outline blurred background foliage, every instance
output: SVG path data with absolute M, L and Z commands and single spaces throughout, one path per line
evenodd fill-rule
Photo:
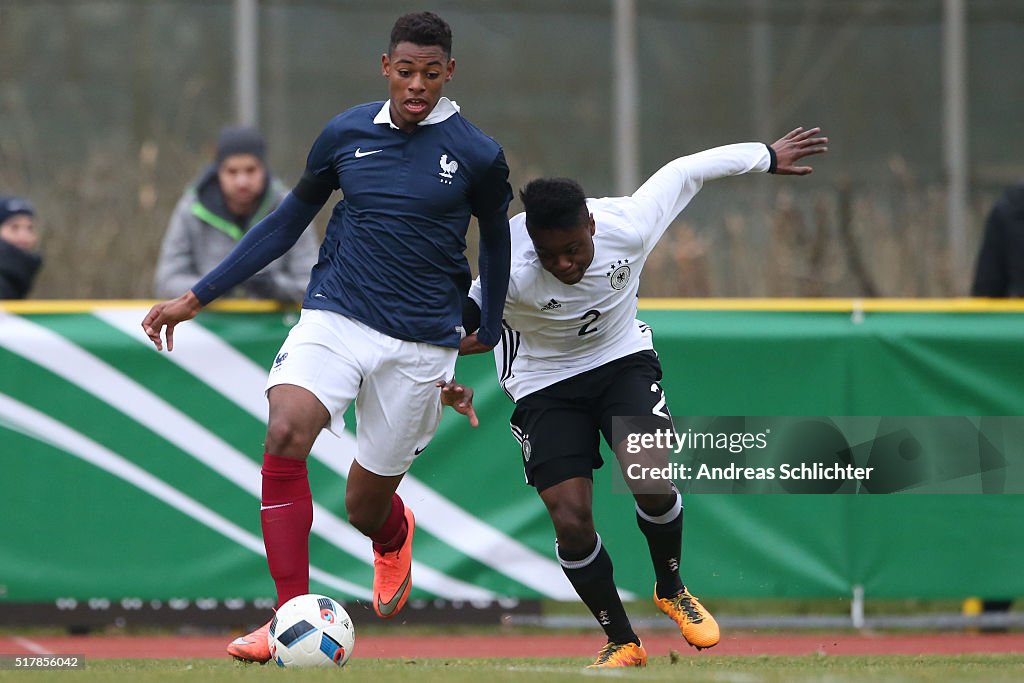
M 805 179 L 758 177 L 726 180 L 707 186 L 671 229 L 648 265 L 641 291 L 646 296 L 957 296 L 967 293 L 984 215 L 1003 187 L 1023 177 L 1024 5 L 1020 0 L 972 0 L 967 3 L 969 198 L 967 259 L 951 257 L 948 237 L 942 129 L 942 0 L 636 0 L 640 178 L 677 156 L 720 144 L 752 140 L 771 142 L 796 125 L 820 126 L 831 139 L 829 155 L 814 160 L 816 174 Z M 153 265 L 169 215 L 182 190 L 210 158 L 217 129 L 234 121 L 232 0 L 5 0 L 0 6 L 0 193 L 24 194 L 36 204 L 46 263 L 32 298 L 150 298 Z M 462 105 L 464 115 L 504 145 L 516 188 L 540 174 L 577 177 L 591 196 L 614 194 L 612 2 L 607 0 L 437 0 L 429 5 L 454 27 L 456 76 L 445 92 Z M 299 177 L 310 145 L 329 118 L 352 105 L 388 97 L 379 65 L 394 18 L 424 5 L 396 0 L 261 0 L 259 7 L 259 124 L 268 136 L 271 167 L 289 185 Z

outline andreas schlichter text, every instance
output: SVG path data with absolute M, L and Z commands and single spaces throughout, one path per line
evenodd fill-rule
M 627 477 L 633 480 L 773 480 L 847 480 L 868 481 L 874 468 L 836 464 L 824 465 L 816 462 L 809 464 L 782 464 L 777 467 L 745 467 L 732 464 L 725 466 L 711 466 L 704 464 L 695 467 L 672 462 L 662 467 L 645 467 L 635 463 L 628 466 L 626 471 Z

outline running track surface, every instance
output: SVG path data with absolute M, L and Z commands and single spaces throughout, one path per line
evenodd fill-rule
M 815 654 L 844 656 L 853 655 L 943 655 L 989 653 L 1024 653 L 1024 633 L 992 634 L 960 633 L 904 634 L 837 633 L 829 634 L 780 634 L 728 633 L 717 647 L 699 652 L 689 646 L 677 635 L 643 633 L 645 647 L 651 656 L 666 656 L 673 650 L 684 656 L 795 656 Z M 355 656 L 362 658 L 458 658 L 470 655 L 479 658 L 510 657 L 593 657 L 603 643 L 600 634 L 587 635 L 550 633 L 525 635 L 368 635 L 357 638 Z M 72 654 L 99 659 L 122 658 L 226 658 L 224 649 L 231 636 L 28 636 L 0 635 L 0 653 L 6 655 L 29 654 Z

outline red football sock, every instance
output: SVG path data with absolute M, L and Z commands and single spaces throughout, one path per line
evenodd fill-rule
M 312 498 L 308 480 L 306 461 L 265 454 L 263 466 L 261 520 L 269 568 L 276 586 L 279 607 L 291 598 L 309 592 L 309 555 L 308 542 L 313 516 Z
M 400 549 L 408 533 L 408 526 L 405 516 L 405 506 L 399 495 L 394 493 L 391 503 L 391 510 L 383 526 L 376 532 L 370 536 L 374 550 L 381 554 L 396 551 Z

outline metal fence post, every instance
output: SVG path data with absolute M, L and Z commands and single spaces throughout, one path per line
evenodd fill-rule
M 237 123 L 250 126 L 258 126 L 258 17 L 259 7 L 258 0 L 234 0 L 234 74 L 236 101 L 236 113 Z

